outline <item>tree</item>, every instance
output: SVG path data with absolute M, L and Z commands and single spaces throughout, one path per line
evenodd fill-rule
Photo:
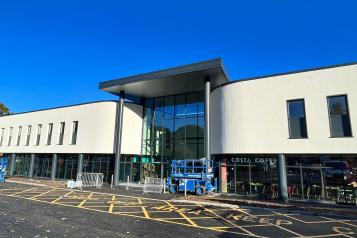
M 9 109 L 5 104 L 1 103 L 0 104 L 0 115 L 6 115 L 10 113 L 10 110 Z

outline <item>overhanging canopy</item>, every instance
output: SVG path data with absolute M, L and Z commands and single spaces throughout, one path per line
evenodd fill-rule
M 204 81 L 206 77 L 210 77 L 211 87 L 213 89 L 228 81 L 228 78 L 223 66 L 221 59 L 216 59 L 207 61 L 176 67 L 149 73 L 136 75 L 132 76 L 108 81 L 100 82 L 99 89 L 119 96 L 121 91 L 125 92 L 126 95 L 146 98 L 186 93 L 204 90 Z

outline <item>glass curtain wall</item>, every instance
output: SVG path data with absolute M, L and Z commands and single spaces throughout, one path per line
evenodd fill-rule
M 145 99 L 144 104 L 144 120 L 143 133 L 142 156 L 140 168 L 141 176 L 141 181 L 145 177 L 167 177 L 169 171 L 168 167 L 172 159 L 196 159 L 204 157 L 204 96 L 203 92 L 192 93 L 179 95 Z
M 14 176 L 28 176 L 30 163 L 30 154 L 16 154 L 15 158 L 14 167 Z
M 35 156 L 34 165 L 34 169 L 33 176 L 36 177 L 46 178 L 50 178 L 51 172 L 52 161 L 53 155 L 51 154 L 38 154 Z
M 58 156 L 57 163 L 56 178 L 59 179 L 76 179 L 78 163 L 78 155 L 71 155 L 61 154 L 59 155 Z
M 92 173 L 103 173 L 104 175 L 103 181 L 109 183 L 111 182 L 111 177 L 113 173 L 114 175 L 114 156 L 112 155 L 96 155 L 91 154 L 87 155 L 84 155 L 83 166 L 83 172 Z

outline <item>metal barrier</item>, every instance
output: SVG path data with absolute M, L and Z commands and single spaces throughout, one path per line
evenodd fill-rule
M 143 190 L 144 193 L 162 193 L 164 189 L 165 183 L 164 184 L 164 179 L 159 178 L 147 177 L 146 176 L 144 185 Z
M 78 173 L 77 176 L 76 182 L 76 186 L 82 189 L 82 187 L 92 187 L 101 188 L 103 181 L 104 176 L 103 173 Z

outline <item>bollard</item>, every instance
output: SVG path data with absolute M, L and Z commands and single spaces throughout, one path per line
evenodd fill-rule
M 111 189 L 113 189 L 113 181 L 114 175 L 112 173 L 111 180 Z
M 166 192 L 166 178 L 164 178 L 163 181 L 163 194 L 167 193 Z
M 184 179 L 184 195 L 186 198 L 187 184 L 187 179 Z
M 126 190 L 129 190 L 129 176 L 127 176 L 127 185 Z

